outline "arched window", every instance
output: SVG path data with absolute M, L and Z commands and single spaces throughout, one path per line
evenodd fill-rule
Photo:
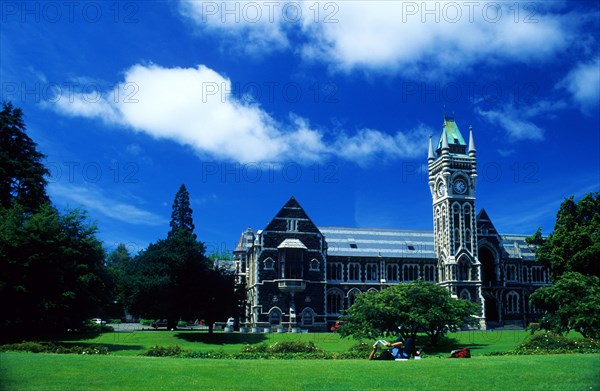
M 309 271 L 319 271 L 320 269 L 320 262 L 316 259 L 312 259 L 309 264 Z
M 518 313 L 519 311 L 519 295 L 518 293 L 514 291 L 510 291 L 507 295 L 507 313 Z
M 362 292 L 359 289 L 355 288 L 354 288 L 350 290 L 347 295 L 348 301 L 348 308 L 350 308 L 354 303 L 356 299 L 356 296 Z
M 398 281 L 398 265 L 396 264 L 388 264 L 387 267 L 387 280 L 390 281 L 394 282 Z
M 366 280 L 371 282 L 379 280 L 378 275 L 378 265 L 375 263 L 368 263 L 366 266 Z
M 264 269 L 265 270 L 274 270 L 274 265 L 275 263 L 273 259 L 269 257 L 263 261 Z
M 342 263 L 328 263 L 327 266 L 327 277 L 329 281 L 342 281 L 343 270 L 343 266 Z
M 459 206 L 454 204 L 453 209 L 453 242 L 454 252 L 457 252 L 460 247 L 460 213 Z
M 281 310 L 280 310 L 277 308 L 272 308 L 269 313 L 269 323 L 272 325 L 277 325 L 281 324 Z
M 327 294 L 327 312 L 331 314 L 340 314 L 343 309 L 343 293 L 338 290 L 330 290 Z
M 463 289 L 460 294 L 460 299 L 462 299 L 466 300 L 471 301 L 471 296 L 470 292 L 467 289 Z
M 350 263 L 348 266 L 348 281 L 359 281 L 361 280 L 360 273 L 360 264 L 358 263 Z
M 459 280 L 463 280 L 464 281 L 469 280 L 470 275 L 469 270 L 470 272 L 470 265 L 469 261 L 464 258 L 461 258 L 459 262 L 458 268 L 459 270 Z
M 425 281 L 431 282 L 435 282 L 436 280 L 436 276 L 435 269 L 436 269 L 434 265 L 425 265 L 424 268 L 424 277 Z
M 302 318 L 302 325 L 305 326 L 312 326 L 314 322 L 314 311 L 310 308 L 305 308 L 302 312 L 301 314 Z
M 419 277 L 419 265 L 409 264 L 407 265 L 403 265 L 403 281 L 413 281 L 418 279 Z

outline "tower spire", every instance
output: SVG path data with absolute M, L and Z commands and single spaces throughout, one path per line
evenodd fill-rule
M 449 146 L 447 138 L 447 131 L 445 127 L 444 126 L 442 133 L 442 137 L 441 154 L 448 154 L 450 149 Z
M 469 146 L 468 150 L 469 156 L 475 156 L 476 152 L 476 150 L 473 135 L 473 130 L 471 125 L 469 128 L 470 135 L 469 136 Z
M 434 151 L 433 150 L 432 139 L 432 135 L 430 135 L 429 138 L 429 143 L 428 158 L 429 163 L 435 159 Z

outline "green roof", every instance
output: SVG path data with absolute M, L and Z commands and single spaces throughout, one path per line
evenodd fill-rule
M 453 118 L 445 117 L 442 132 L 440 136 L 439 141 L 437 145 L 437 150 L 441 149 L 442 145 L 442 136 L 446 133 L 447 140 L 449 145 L 462 145 L 466 146 L 467 145 L 464 139 Z

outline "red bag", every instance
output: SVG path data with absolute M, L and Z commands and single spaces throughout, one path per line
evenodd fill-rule
M 467 348 L 461 348 L 463 349 L 453 350 L 451 353 L 449 357 L 450 358 L 471 358 L 470 350 Z

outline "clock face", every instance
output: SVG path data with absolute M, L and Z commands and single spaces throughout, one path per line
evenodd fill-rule
M 466 192 L 467 188 L 467 186 L 464 180 L 460 179 L 459 179 L 455 181 L 453 187 L 454 191 L 459 194 L 463 194 Z
M 444 195 L 446 190 L 445 184 L 444 183 L 440 183 L 438 186 L 437 192 L 440 197 Z

